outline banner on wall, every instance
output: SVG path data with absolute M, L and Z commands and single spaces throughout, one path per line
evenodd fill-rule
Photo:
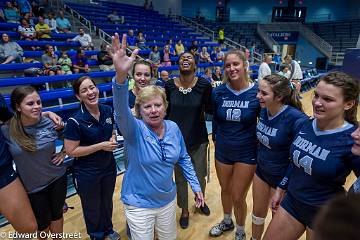
M 293 43 L 298 41 L 299 32 L 293 31 L 286 31 L 281 32 L 268 32 L 268 35 L 273 38 L 276 42 L 281 43 Z

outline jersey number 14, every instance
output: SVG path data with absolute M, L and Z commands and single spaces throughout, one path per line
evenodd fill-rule
M 295 150 L 293 153 L 293 161 L 296 166 L 300 168 L 301 167 L 303 167 L 305 172 L 310 175 L 312 174 L 312 166 L 313 158 L 310 157 L 306 155 L 300 159 L 299 160 L 300 152 L 301 151 Z

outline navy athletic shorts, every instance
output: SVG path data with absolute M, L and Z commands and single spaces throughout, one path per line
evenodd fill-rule
M 0 182 L 0 189 L 6 186 L 12 182 L 17 178 L 17 175 L 12 166 L 12 164 L 6 164 L 6 165 L 1 167 Z
M 320 207 L 313 206 L 303 203 L 302 203 L 294 198 L 288 191 L 281 203 L 281 207 L 285 209 L 288 213 L 298 221 L 305 226 L 311 228 L 309 229 L 313 229 L 313 222 L 315 218 L 316 215 L 320 209 Z
M 266 183 L 271 187 L 275 189 L 276 189 L 281 181 L 282 181 L 283 177 L 284 176 L 276 175 L 272 175 L 267 173 L 260 168 L 258 164 L 255 173 L 260 179 Z

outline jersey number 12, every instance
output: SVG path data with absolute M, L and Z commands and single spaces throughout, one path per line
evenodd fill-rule
M 235 121 L 240 122 L 241 110 L 242 109 L 227 109 L 226 114 L 226 119 L 229 121 Z

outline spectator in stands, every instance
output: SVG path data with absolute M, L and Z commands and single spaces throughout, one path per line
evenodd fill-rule
M 301 68 L 298 62 L 292 59 L 293 58 L 289 55 L 286 55 L 284 59 L 285 63 L 289 65 L 291 73 L 290 77 L 289 79 L 295 84 L 296 88 L 296 91 L 297 89 L 299 93 L 301 89 L 301 81 L 303 78 L 303 76 Z
M 212 77 L 214 81 L 222 81 L 222 75 L 221 68 L 220 66 L 216 66 L 213 74 Z
M 193 42 L 192 40 L 192 45 L 189 47 L 188 51 L 197 58 L 195 59 L 198 60 L 198 54 L 199 56 L 198 47 L 198 43 L 195 39 Z
M 169 74 L 166 70 L 162 70 L 160 73 L 160 79 L 157 80 L 155 84 L 157 86 L 163 87 L 164 88 L 166 83 L 169 79 Z
M 289 65 L 285 64 L 280 67 L 280 72 L 279 70 L 278 74 L 283 76 L 287 78 L 288 79 L 289 79 L 291 75 L 291 71 L 289 69 Z
M 68 19 L 64 17 L 64 13 L 63 11 L 59 11 L 59 17 L 56 18 L 56 23 L 58 31 L 62 33 L 66 33 L 71 32 L 71 25 Z
M 62 73 L 67 75 L 72 74 L 71 68 L 72 66 L 72 62 L 66 51 L 63 51 L 61 56 L 58 61 L 58 63 L 61 67 L 61 69 Z
M 124 16 L 120 16 L 118 15 L 116 10 L 115 9 L 112 13 L 107 16 L 108 19 L 111 23 L 116 24 L 123 24 L 124 22 Z
M 149 10 L 153 10 L 154 9 L 153 4 L 152 0 L 151 2 L 150 0 Z
M 32 11 L 32 8 L 30 3 L 26 0 L 17 0 L 18 8 L 19 6 L 20 13 L 22 16 L 26 14 L 27 13 L 29 13 L 31 16 Z
M 0 22 L 6 22 L 4 13 L 3 9 L 0 9 Z
M 49 40 L 51 38 L 50 33 L 51 35 L 51 31 L 49 25 L 44 22 L 44 17 L 40 16 L 38 18 L 38 24 L 35 25 L 35 29 L 37 34 L 37 38 L 40 40 Z
M 222 27 L 220 27 L 218 33 L 218 43 L 222 45 L 220 46 L 223 47 L 224 45 L 224 37 L 225 39 L 224 34 L 224 28 Z
M 251 59 L 250 58 L 251 63 L 254 63 L 254 59 L 255 51 L 256 46 L 255 43 L 252 43 L 252 44 L 249 50 L 250 51 L 250 55 Z
M 144 6 L 143 4 L 145 10 L 148 10 L 149 6 L 148 0 L 145 0 L 144 2 Z
M 77 50 L 77 53 L 72 60 L 73 66 L 73 72 L 76 73 L 87 73 L 91 71 L 90 67 L 89 69 L 88 61 L 87 57 L 85 55 L 84 50 L 80 48 L 80 49 Z
M 101 50 L 98 54 L 97 57 L 99 65 L 99 67 L 101 71 L 113 71 L 114 69 L 114 67 L 112 59 L 107 50 L 107 48 L 111 46 L 108 46 L 104 41 L 101 45 Z
M 162 66 L 171 66 L 171 57 L 170 50 L 168 45 L 165 45 L 162 56 Z
M 160 60 L 161 58 L 159 50 L 158 52 L 158 47 L 153 45 L 152 50 L 149 55 L 149 60 L 153 63 L 152 68 L 153 66 L 153 72 L 154 70 L 153 75 L 156 76 L 157 76 L 157 70 L 160 64 Z
M 42 7 L 37 3 L 38 2 L 34 0 L 34 1 L 31 2 L 32 8 L 32 12 L 33 16 L 37 17 L 42 16 L 44 16 L 44 7 Z
M 329 201 L 320 211 L 315 220 L 314 227 L 314 240 L 324 240 L 353 239 L 359 239 L 360 220 L 360 194 L 351 194 L 347 196 L 341 195 L 336 197 Z
M 172 39 L 170 39 L 166 41 L 166 46 L 170 47 L 169 48 L 170 54 L 171 56 L 175 56 L 176 54 L 175 50 L 173 46 L 173 42 Z
M 31 26 L 35 26 L 34 22 L 30 15 L 30 13 L 26 13 L 26 15 L 25 13 L 23 19 L 27 20 L 27 21 Z
M 57 32 L 57 23 L 55 19 L 55 14 L 53 12 L 49 12 L 51 13 L 48 13 L 48 18 L 44 20 L 46 21 L 43 21 L 47 24 L 48 24 L 49 27 L 52 32 Z
M 16 62 L 16 63 L 20 63 L 22 62 L 23 50 L 16 42 L 11 41 L 9 36 L 5 33 L 3 33 L 2 36 L 2 42 L 0 45 L 0 58 L 1 64 L 6 64 Z
M 129 48 L 131 49 L 135 49 L 136 45 L 136 43 L 137 39 L 135 35 L 134 37 L 134 33 L 133 29 L 129 29 L 128 31 L 127 38 L 127 43 Z
M 144 38 L 143 32 L 139 31 L 137 35 L 136 42 L 137 47 L 143 50 L 148 48 L 146 46 L 145 44 L 146 42 L 145 36 Z
M 175 46 L 176 53 L 178 56 L 186 51 L 185 50 L 183 43 L 182 45 L 182 41 L 180 38 Z
M 55 53 L 54 48 L 50 45 L 46 45 L 45 48 L 45 54 L 42 55 L 41 59 L 44 66 L 44 74 L 52 76 L 53 75 L 59 75 L 63 74 L 62 70 L 61 69 L 61 65 L 58 64 L 58 58 L 56 54 Z
M 34 27 L 29 24 L 27 20 L 23 18 L 21 21 L 21 25 L 18 26 L 18 31 L 20 35 L 20 39 L 23 40 L 37 40 L 36 37 L 36 31 Z
M 85 33 L 84 28 L 79 28 L 79 34 L 72 39 L 68 39 L 67 41 L 76 41 L 80 43 L 82 49 L 87 50 L 93 50 L 94 48 L 92 41 L 92 39 L 90 35 Z
M 86 75 L 73 82 L 73 91 L 76 97 L 80 101 L 81 105 L 80 109 L 67 121 L 64 144 L 67 154 L 72 157 L 76 158 L 73 164 L 73 176 L 77 183 L 78 193 L 80 197 L 87 232 L 92 240 L 120 240 L 120 235 L 113 230 L 112 218 L 113 208 L 113 196 L 116 179 L 116 164 L 113 152 L 118 146 L 114 130 L 114 125 L 113 112 L 111 107 L 99 103 L 99 90 L 93 80 Z
M 221 47 L 216 47 L 215 50 L 215 61 L 218 62 L 223 62 L 225 57 L 225 53 L 221 50 Z
M 211 84 L 212 84 L 213 87 L 215 83 L 213 82 L 215 82 L 212 77 L 212 69 L 209 67 L 205 69 L 203 77 L 205 79 Z
M 29 86 L 17 87 L 12 91 L 10 99 L 12 108 L 15 114 L 9 122 L 5 125 L 1 129 L 9 145 L 9 150 L 14 159 L 16 166 L 17 173 L 21 179 L 27 193 L 38 225 L 37 230 L 48 233 L 59 234 L 63 232 L 63 204 L 64 206 L 67 190 L 67 181 L 66 166 L 62 164 L 65 157 L 65 151 L 56 152 L 56 147 L 55 142 L 59 137 L 60 133 L 56 131 L 56 125 L 48 118 L 42 116 L 42 103 L 39 95 L 33 87 Z M 17 202 L 18 199 L 12 199 Z
M 249 62 L 250 56 L 250 52 L 248 48 L 245 48 L 245 53 L 244 51 L 246 59 L 247 70 L 248 74 L 250 70 L 250 60 Z
M 271 75 L 271 70 L 269 66 L 272 60 L 272 56 L 265 53 L 263 61 L 260 66 L 258 72 L 258 81 L 262 80 L 265 76 Z
M 12 3 L 8 1 L 7 3 L 6 1 L 6 6 L 4 10 L 4 15 L 7 22 L 14 23 L 19 23 L 20 17 L 20 16 L 17 9 L 14 7 Z
M 212 63 L 212 61 L 210 57 L 210 55 L 207 51 L 207 49 L 204 45 L 204 47 L 202 47 L 202 50 L 199 55 L 199 62 L 202 63 Z

